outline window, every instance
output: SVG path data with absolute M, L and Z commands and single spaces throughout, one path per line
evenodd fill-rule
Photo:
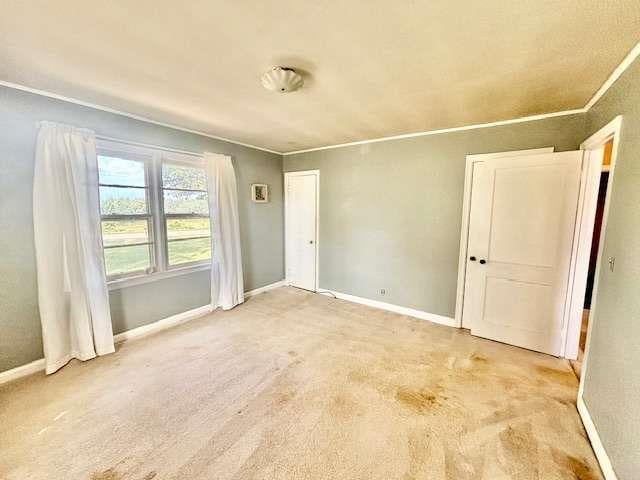
M 208 201 L 205 170 L 199 157 L 134 146 L 108 141 L 98 141 L 98 162 L 102 237 L 107 280 L 118 283 L 129 278 L 153 278 L 177 271 L 184 271 L 209 265 L 211 257 L 211 240 Z
M 190 264 L 206 261 L 211 258 L 211 244 L 208 201 L 206 187 L 206 175 L 203 168 L 168 162 L 162 162 L 162 184 L 164 219 L 167 242 L 167 264 L 169 268 L 179 265 Z

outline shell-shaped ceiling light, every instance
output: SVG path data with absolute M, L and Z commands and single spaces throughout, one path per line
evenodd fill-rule
M 302 76 L 293 69 L 288 67 L 279 66 L 275 66 L 261 76 L 262 85 L 267 89 L 281 93 L 286 93 L 295 91 L 302 87 L 304 82 Z

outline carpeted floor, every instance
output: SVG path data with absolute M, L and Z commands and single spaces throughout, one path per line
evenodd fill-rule
M 578 382 L 565 361 L 473 337 L 463 331 L 290 288 L 282 288 L 250 298 L 246 304 L 228 312 L 219 312 L 147 338 L 123 344 L 115 354 L 84 363 L 74 362 L 50 377 L 37 375 L 0 387 L 0 478 L 4 480 L 48 479 L 85 480 L 361 479 L 365 480 L 422 479 L 569 479 L 589 480 L 602 478 L 574 405 Z

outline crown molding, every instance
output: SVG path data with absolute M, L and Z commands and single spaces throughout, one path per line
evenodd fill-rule
M 338 148 L 373 143 L 384 142 L 394 140 L 456 132 L 477 129 L 534 121 L 549 118 L 578 114 L 587 112 L 583 107 L 579 109 L 568 110 L 524 117 L 487 123 L 469 125 L 457 127 L 404 134 L 359 141 L 312 148 L 288 152 L 285 152 L 281 155 L 285 156 L 322 150 Z
M 602 97 L 615 82 L 640 55 L 640 41 L 631 50 L 623 60 L 616 68 L 593 96 L 587 103 L 584 108 L 585 111 L 590 110 Z
M 316 151 L 357 145 L 430 135 L 434 135 L 467 130 L 493 127 L 562 116 L 584 113 L 588 112 L 604 95 L 615 82 L 640 55 L 640 42 L 638 42 L 615 69 L 607 79 L 586 104 L 583 108 L 577 109 L 524 117 L 508 120 L 479 124 L 470 125 L 452 128 L 419 132 L 408 134 L 392 136 L 319 147 L 287 152 L 285 152 L 281 155 L 285 156 Z
M 584 113 L 588 112 L 604 95 L 615 82 L 640 55 L 640 42 L 638 42 L 615 69 L 603 84 L 582 108 L 523 117 L 512 119 L 457 127 L 404 134 L 324 146 L 287 152 L 280 152 L 250 144 L 239 142 L 228 138 L 212 135 L 208 133 L 158 121 L 141 116 L 72 98 L 10 82 L 0 80 L 0 85 L 92 108 L 149 123 L 190 133 L 246 147 L 284 156 L 323 150 L 380 142 L 424 136 L 500 126 Z
M 130 118 L 135 120 L 198 135 L 205 137 L 270 153 L 281 155 L 283 153 L 262 147 L 233 140 L 228 138 L 214 135 L 201 131 L 187 128 L 176 125 L 158 121 L 142 116 L 100 105 L 61 95 L 47 91 L 33 88 L 23 85 L 0 80 L 0 86 L 4 86 L 10 88 L 47 97 L 82 106 Z

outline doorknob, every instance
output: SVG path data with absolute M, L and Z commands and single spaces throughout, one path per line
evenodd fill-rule
M 479 263 L 484 265 L 486 262 L 484 259 L 481 259 L 479 262 Z
M 476 261 L 476 257 L 474 256 L 472 256 L 468 259 L 471 261 Z
M 309 244 L 313 244 L 314 243 L 312 239 L 311 241 L 310 239 Z

